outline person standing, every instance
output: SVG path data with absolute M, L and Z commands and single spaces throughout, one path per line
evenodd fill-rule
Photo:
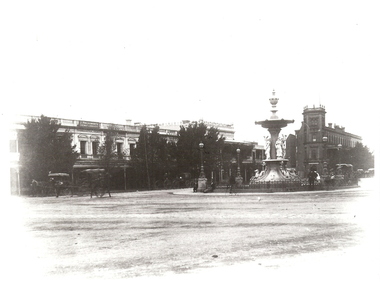
M 312 186 L 314 189 L 315 178 L 316 180 L 317 174 L 314 170 L 310 170 L 309 175 L 308 173 L 309 186 Z
M 229 179 L 229 193 L 231 194 L 235 185 L 235 178 L 233 174 L 232 173 Z
M 215 183 L 214 179 L 211 179 L 211 192 L 213 192 L 214 191 L 216 187 L 216 183 Z
M 198 179 L 195 179 L 194 183 L 193 192 L 197 192 L 198 188 Z

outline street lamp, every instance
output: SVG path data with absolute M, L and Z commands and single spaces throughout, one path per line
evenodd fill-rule
M 201 141 L 201 143 L 199 143 L 201 158 L 201 165 L 200 178 L 205 178 L 204 168 L 203 163 L 203 151 L 204 145 Z
M 338 154 L 339 166 L 338 164 L 337 169 L 336 173 L 340 175 L 342 174 L 341 167 L 341 152 L 342 144 L 339 144 L 337 145 L 338 149 Z
M 253 169 L 255 170 L 256 162 L 256 152 L 255 145 L 253 145 L 252 154 Z
M 240 177 L 241 176 L 240 171 L 240 160 L 239 162 L 240 149 L 239 148 L 236 150 L 237 154 L 237 160 L 238 164 L 237 169 L 237 176 Z
M 327 170 L 327 147 L 328 137 L 324 136 L 322 139 L 324 145 L 323 160 L 323 174 L 326 175 L 328 171 Z
M 342 147 L 342 144 L 338 144 L 337 147 L 338 145 L 338 150 L 339 164 L 341 163 L 341 152 L 340 151 Z

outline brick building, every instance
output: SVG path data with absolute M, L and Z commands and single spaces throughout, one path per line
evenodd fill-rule
M 326 111 L 324 106 L 320 105 L 319 107 L 305 107 L 303 111 L 303 121 L 300 129 L 296 131 L 296 157 L 297 161 L 296 168 L 300 175 L 303 176 L 312 168 L 316 168 L 319 174 L 324 174 L 324 168 L 332 167 L 334 165 L 339 162 L 339 157 L 346 149 L 355 147 L 356 143 L 362 142 L 362 137 L 346 132 L 344 127 L 338 126 L 330 123 L 326 127 Z

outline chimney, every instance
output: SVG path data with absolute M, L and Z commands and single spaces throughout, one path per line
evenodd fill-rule
M 132 120 L 130 119 L 126 119 L 126 125 L 132 125 Z
M 332 128 L 332 123 L 328 123 L 328 127 L 331 128 Z

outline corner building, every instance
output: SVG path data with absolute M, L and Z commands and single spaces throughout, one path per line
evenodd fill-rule
M 310 169 L 316 169 L 319 174 L 323 175 L 327 173 L 328 169 L 333 168 L 336 164 L 340 163 L 340 158 L 346 149 L 355 147 L 358 142 L 362 143 L 362 138 L 359 136 L 345 131 L 345 127 L 340 126 L 330 123 L 326 127 L 326 111 L 324 105 L 320 105 L 317 107 L 304 107 L 303 114 L 303 121 L 300 129 L 296 131 L 297 146 L 296 155 L 296 168 L 301 177 L 305 177 Z

